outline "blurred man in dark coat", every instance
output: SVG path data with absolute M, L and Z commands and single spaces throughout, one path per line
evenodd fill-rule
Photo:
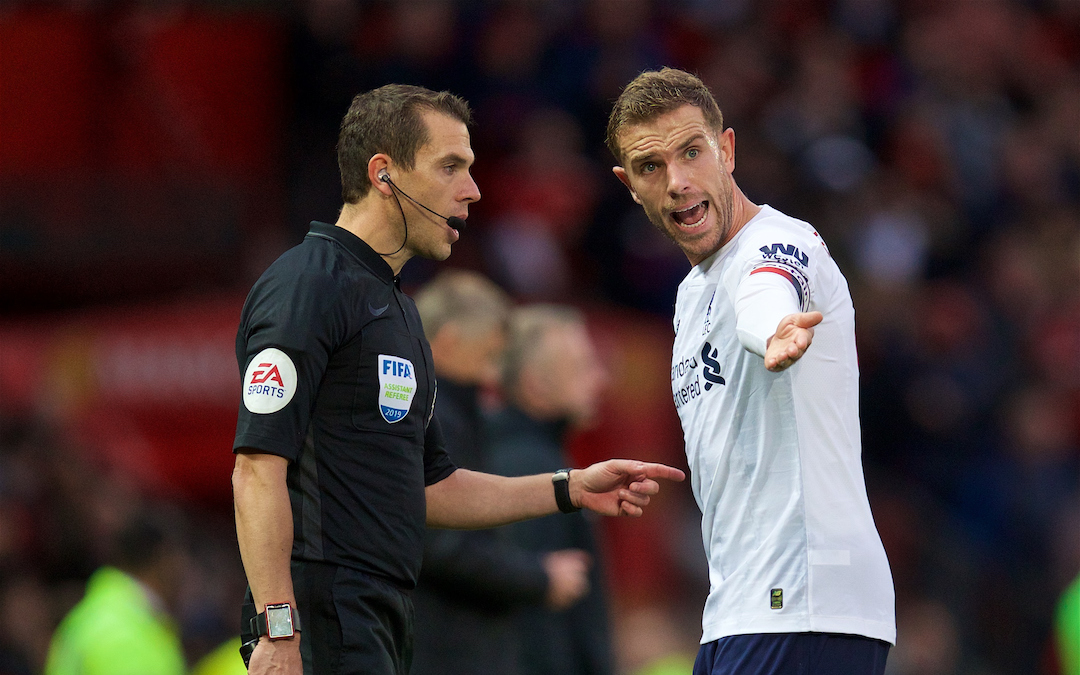
M 508 405 L 492 418 L 488 426 L 489 470 L 506 476 L 524 475 L 539 471 L 554 471 L 572 465 L 564 450 L 564 436 L 575 425 L 583 425 L 594 416 L 606 376 L 580 313 L 568 307 L 538 305 L 516 310 L 512 316 L 502 372 L 502 386 Z M 500 529 L 506 540 L 538 554 L 566 548 L 586 550 L 593 560 L 589 593 L 570 608 L 533 607 L 519 610 L 516 620 L 518 626 L 521 672 L 527 675 L 606 675 L 614 671 L 608 613 L 592 527 L 581 512 L 516 523 Z
M 459 531 L 428 530 L 420 582 L 414 594 L 416 637 L 412 675 L 514 675 L 520 672 L 517 662 L 520 647 L 512 617 L 515 610 L 525 607 L 564 609 L 577 601 L 588 588 L 588 555 L 578 549 L 542 552 L 524 549 L 497 536 L 494 530 Z M 498 376 L 498 361 L 504 348 L 510 301 L 491 281 L 471 272 L 451 271 L 438 276 L 414 296 L 432 351 L 438 383 L 436 410 L 447 440 L 447 450 L 457 467 L 481 470 L 485 467 L 480 394 L 485 385 L 493 386 Z

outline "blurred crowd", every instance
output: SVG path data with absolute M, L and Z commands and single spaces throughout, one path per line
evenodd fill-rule
M 334 146 L 341 117 L 355 93 L 388 82 L 413 83 L 463 94 L 475 109 L 475 176 L 483 194 L 449 263 L 488 274 L 520 301 L 557 301 L 588 308 L 618 306 L 659 322 L 670 317 L 676 286 L 688 270 L 684 256 L 653 228 L 614 176 L 602 141 L 609 107 L 622 86 L 642 70 L 669 64 L 698 73 L 712 89 L 737 140 L 736 179 L 749 198 L 815 224 L 849 280 L 856 309 L 863 394 L 864 455 L 872 507 L 896 578 L 899 638 L 888 668 L 893 675 L 1058 674 L 1051 623 L 1058 596 L 1080 571 L 1080 4 L 1072 0 L 566 0 L 411 1 L 308 0 L 257 6 L 280 27 L 285 87 L 278 242 L 297 242 L 312 219 L 334 222 L 340 199 Z M 6 420 L 0 436 L 0 616 L 19 617 L 0 633 L 0 674 L 39 673 L 52 627 L 81 594 L 81 584 L 101 561 L 101 544 L 146 497 L 136 485 L 85 460 L 77 439 L 23 420 Z M 236 585 L 243 585 L 228 513 L 207 514 L 192 504 L 173 504 L 188 532 L 190 581 L 178 617 L 191 660 L 231 635 Z M 253 3 L 112 2 L 85 0 L 62 4 L 73 12 L 99 12 L 110 21 L 126 14 L 252 11 Z M 441 267 L 419 259 L 406 268 L 403 282 L 415 289 Z M 657 633 L 647 622 L 625 629 Z

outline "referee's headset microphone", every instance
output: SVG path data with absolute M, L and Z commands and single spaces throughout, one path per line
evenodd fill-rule
M 381 256 L 390 256 L 399 252 L 404 246 L 407 241 L 408 233 L 408 224 L 402 207 L 397 197 L 397 192 L 418 206 L 432 214 L 446 221 L 447 225 L 460 233 L 463 232 L 466 226 L 466 221 L 460 217 L 454 216 L 447 217 L 427 207 L 410 196 L 394 183 L 386 172 L 379 174 L 379 180 L 389 185 L 394 192 L 395 200 L 401 212 L 405 228 L 405 237 L 401 245 L 398 249 L 391 253 L 377 253 Z

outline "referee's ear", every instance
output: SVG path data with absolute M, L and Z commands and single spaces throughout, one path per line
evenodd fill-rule
M 367 170 L 367 177 L 373 188 L 387 197 L 393 197 L 393 190 L 389 182 L 382 180 L 380 176 L 384 174 L 389 174 L 389 170 L 393 163 L 391 158 L 384 153 L 377 153 L 369 159 Z

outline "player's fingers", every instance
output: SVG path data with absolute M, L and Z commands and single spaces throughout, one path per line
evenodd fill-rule
M 814 333 L 812 329 L 799 329 L 793 336 L 791 344 L 789 344 L 789 352 L 792 345 L 796 347 L 801 351 L 805 351 L 809 347 L 812 342 Z
M 621 501 L 619 508 L 620 514 L 632 517 L 640 517 L 643 513 L 643 509 L 635 505 L 625 501 Z
M 766 360 L 766 368 L 771 372 L 781 372 L 790 366 L 795 360 L 785 356 L 784 358 L 774 357 Z
M 794 324 L 802 328 L 810 328 L 820 323 L 823 319 L 823 314 L 817 311 L 795 314 L 794 317 Z

